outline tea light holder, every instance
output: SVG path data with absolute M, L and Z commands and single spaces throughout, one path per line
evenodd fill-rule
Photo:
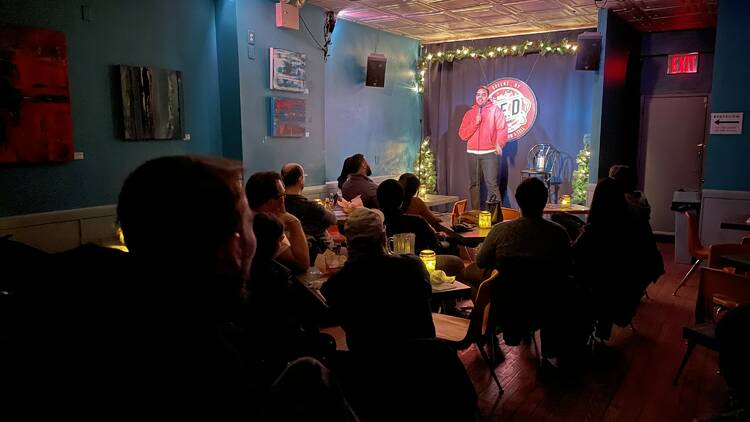
M 488 211 L 481 211 L 479 215 L 478 224 L 480 229 L 486 229 L 491 227 L 491 213 Z
M 569 195 L 561 195 L 560 200 L 560 207 L 563 208 L 569 208 L 571 205 L 571 196 Z
M 422 185 L 419 189 L 419 191 L 418 195 L 421 199 L 425 199 L 427 194 L 427 188 L 423 186 Z
M 420 259 L 421 259 L 428 271 L 429 272 L 433 272 L 436 268 L 436 255 L 434 251 L 430 250 L 422 250 L 419 254 Z

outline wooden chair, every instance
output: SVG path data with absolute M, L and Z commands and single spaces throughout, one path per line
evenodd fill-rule
M 503 221 L 507 221 L 515 219 L 520 217 L 521 216 L 521 212 L 515 209 L 511 208 L 501 207 L 503 217 Z
M 444 340 L 455 349 L 462 350 L 469 348 L 472 344 L 476 344 L 481 356 L 489 368 L 490 373 L 501 394 L 503 390 L 492 364 L 495 360 L 493 347 L 491 351 L 492 356 L 488 356 L 483 347 L 484 340 L 493 345 L 491 337 L 495 331 L 489 326 L 488 321 L 492 292 L 492 286 L 498 275 L 498 270 L 493 270 L 490 276 L 480 284 L 473 310 L 469 319 L 433 313 L 433 322 L 435 326 L 437 338 Z
M 717 346 L 715 334 L 717 316 L 722 310 L 731 309 L 750 302 L 750 277 L 741 276 L 710 267 L 704 267 L 701 271 L 699 289 L 695 312 L 695 324 L 683 327 L 683 338 L 688 342 L 687 349 L 676 374 L 673 380 L 675 386 L 690 356 L 696 345 L 701 345 L 712 350 L 717 350 Z
M 706 266 L 712 268 L 721 269 L 726 266 L 722 264 L 722 257 L 727 255 L 750 254 L 750 244 L 737 244 L 732 243 L 728 244 L 716 244 L 708 246 L 709 252 Z
M 699 228 L 697 215 L 693 212 L 685 211 L 684 213 L 687 218 L 688 226 L 688 248 L 692 256 L 695 260 L 689 270 L 673 292 L 672 296 L 676 296 L 679 290 L 687 281 L 690 276 L 701 263 L 708 258 L 709 253 L 708 248 L 702 245 L 699 239 Z
M 458 217 L 466 211 L 467 205 L 468 200 L 464 199 L 465 200 L 460 200 L 454 203 L 451 214 L 451 224 L 454 225 L 458 223 Z

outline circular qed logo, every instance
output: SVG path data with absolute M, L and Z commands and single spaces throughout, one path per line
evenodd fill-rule
M 500 78 L 487 85 L 489 92 L 489 97 L 491 101 L 501 109 L 504 113 L 508 127 L 508 141 L 514 141 L 525 135 L 531 128 L 535 121 L 537 113 L 537 101 L 534 93 L 528 85 L 522 81 L 514 78 Z

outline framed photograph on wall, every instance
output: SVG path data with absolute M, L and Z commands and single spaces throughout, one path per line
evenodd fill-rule
M 270 97 L 271 137 L 306 137 L 306 114 L 305 109 L 306 103 L 304 99 L 281 97 Z
M 305 72 L 305 54 L 290 51 L 276 48 L 270 48 L 270 89 L 302 93 L 306 93 Z

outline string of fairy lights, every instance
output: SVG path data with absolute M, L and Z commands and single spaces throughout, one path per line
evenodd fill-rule
M 516 44 L 506 45 L 490 46 L 481 48 L 463 47 L 454 50 L 440 51 L 433 53 L 428 53 L 422 57 L 417 66 L 415 91 L 421 93 L 424 88 L 424 80 L 426 72 L 431 63 L 435 63 L 452 62 L 467 59 L 492 59 L 501 57 L 516 56 L 522 56 L 535 53 L 544 56 L 548 54 L 563 55 L 571 55 L 576 53 L 578 47 L 576 43 L 569 42 L 566 38 L 558 42 L 534 41 L 529 40 Z

